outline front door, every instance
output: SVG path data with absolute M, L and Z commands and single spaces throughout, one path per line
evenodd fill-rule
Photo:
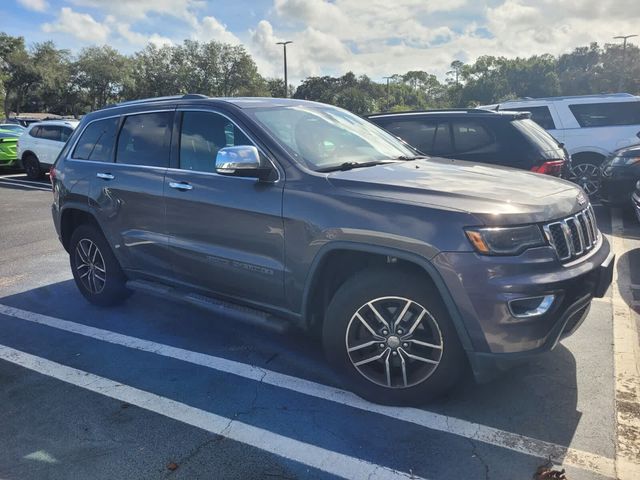
M 165 192 L 167 227 L 174 275 L 178 281 L 214 293 L 276 305 L 283 301 L 284 249 L 282 210 L 283 181 L 265 182 L 255 179 L 218 175 L 215 171 L 215 160 L 218 150 L 227 146 L 255 145 L 236 124 L 223 114 L 207 111 L 186 111 L 178 113 L 181 119 L 177 165 L 178 169 L 169 169 L 165 179 Z M 264 155 L 263 161 L 270 163 Z

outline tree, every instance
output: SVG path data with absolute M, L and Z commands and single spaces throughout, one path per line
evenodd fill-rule
M 84 96 L 91 109 L 100 108 L 111 102 L 116 102 L 120 100 L 127 84 L 130 80 L 130 59 L 107 45 L 100 47 L 91 47 L 83 49 L 73 67 L 74 71 L 74 82 Z

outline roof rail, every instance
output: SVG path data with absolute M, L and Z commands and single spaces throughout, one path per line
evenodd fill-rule
M 455 112 L 478 113 L 488 114 L 495 113 L 493 110 L 491 110 L 480 108 L 448 108 L 444 109 L 440 109 L 418 110 L 405 111 L 397 112 L 382 112 L 366 115 L 366 117 L 370 117 L 388 115 L 416 114 L 427 113 L 434 113 Z
M 188 93 L 190 94 L 167 96 L 146 98 L 127 101 L 121 102 L 104 107 L 105 109 L 123 106 L 139 104 L 152 103 L 156 102 L 173 101 L 183 99 L 206 99 L 211 97 L 202 94 L 198 94 Z
M 571 99 L 586 98 L 623 98 L 634 97 L 634 95 L 629 93 L 603 93 L 601 94 L 597 94 L 577 95 L 567 96 L 545 97 L 538 97 L 534 98 L 530 97 L 526 97 L 515 99 L 508 100 L 501 102 L 497 103 L 502 104 L 517 102 L 534 101 L 538 101 L 542 100 L 547 101 L 559 101 Z

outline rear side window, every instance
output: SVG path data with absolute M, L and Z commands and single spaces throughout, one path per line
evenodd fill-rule
M 254 145 L 240 129 L 224 116 L 215 113 L 203 112 L 184 112 L 180 138 L 180 168 L 187 170 L 215 173 L 215 161 L 217 153 L 221 148 L 242 145 Z
M 575 117 L 578 123 L 582 127 L 591 127 L 610 126 L 633 125 L 640 124 L 640 101 L 622 102 L 603 103 L 581 104 L 569 105 L 569 108 Z
M 531 120 L 532 120 L 546 130 L 550 130 L 557 129 L 553 119 L 550 111 L 547 106 L 539 106 L 537 107 L 521 107 L 515 108 L 505 107 L 504 110 L 514 111 L 531 112 Z
M 79 139 L 72 156 L 73 159 L 86 160 L 105 162 L 111 162 L 115 139 L 117 132 L 118 118 L 113 118 L 109 119 L 99 120 L 88 125 Z
M 463 121 L 453 121 L 452 124 L 453 135 L 456 153 L 483 153 L 497 150 L 495 137 L 491 131 L 483 125 L 478 122 L 461 120 Z
M 61 141 L 66 142 L 73 132 L 73 131 L 74 130 L 69 127 L 63 127 L 61 131 Z
M 428 154 L 432 152 L 432 147 L 435 135 L 437 124 L 418 119 L 395 119 L 381 124 L 387 131 L 400 138 L 412 146 L 424 153 Z
M 116 162 L 125 164 L 164 167 L 169 167 L 171 132 L 173 121 L 173 112 L 157 112 L 151 113 L 126 116 L 118 138 L 116 158 Z
M 61 135 L 62 131 L 61 127 L 53 125 L 43 125 L 40 127 L 39 138 L 46 140 L 57 141 L 61 141 Z

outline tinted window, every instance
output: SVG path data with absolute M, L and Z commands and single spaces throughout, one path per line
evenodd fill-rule
M 173 112 L 158 112 L 145 114 L 132 115 L 125 118 L 118 140 L 116 162 L 126 164 L 165 167 L 169 166 L 171 133 Z
M 215 172 L 215 159 L 218 151 L 222 148 L 230 146 L 247 145 L 254 145 L 229 119 L 215 113 L 199 112 L 184 112 L 180 140 L 180 169 L 207 172 Z
M 453 135 L 456 153 L 483 153 L 497 150 L 495 138 L 493 134 L 483 125 L 478 122 L 461 120 L 452 122 Z
M 529 107 L 525 107 L 511 108 L 507 106 L 503 110 L 530 112 L 531 114 L 531 120 L 532 120 L 543 128 L 549 130 L 556 129 L 556 127 L 549 109 L 547 106 Z
M 61 141 L 62 128 L 58 126 L 52 125 L 42 125 L 40 128 L 39 137 L 46 140 L 57 141 Z
M 38 126 L 31 128 L 29 132 L 29 135 L 33 137 L 39 138 L 40 132 L 40 127 Z
M 89 124 L 82 134 L 73 153 L 72 158 L 76 159 L 98 161 L 108 162 L 112 161 L 112 153 L 117 132 L 118 118 L 99 120 Z
M 558 143 L 554 138 L 531 119 L 525 119 L 521 120 L 515 120 L 510 123 L 521 133 L 539 150 L 544 151 L 556 150 L 560 148 Z
M 592 127 L 640 124 L 640 101 L 630 102 L 598 103 L 569 105 L 569 108 L 576 118 L 581 127 Z
M 431 153 L 437 124 L 418 119 L 411 118 L 403 119 L 398 118 L 380 124 L 388 131 L 424 153 Z
M 433 146 L 433 154 L 443 155 L 447 155 L 453 153 L 453 149 L 449 127 L 449 124 L 445 122 L 446 123 L 440 123 L 437 128 L 435 134 Z
M 61 133 L 61 141 L 66 142 L 71 135 L 73 131 L 74 130 L 69 127 L 63 127 Z

